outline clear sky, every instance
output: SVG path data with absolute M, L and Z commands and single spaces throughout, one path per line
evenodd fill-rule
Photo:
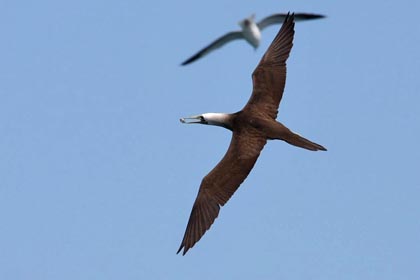
M 419 1 L 221 1 L 131 1 L 15 1 L 1 0 L 0 8 L 0 279 L 79 279 L 374 279 L 420 279 L 420 148 L 420 42 Z M 264 31 L 261 47 L 255 51 L 245 42 L 235 42 L 186 67 L 178 66 L 182 61 L 225 32 L 238 28 L 237 22 L 253 13 L 259 19 L 270 14 L 290 11 L 326 14 L 326 19 L 296 24 L 294 44 L 288 63 L 288 77 L 278 119 L 296 132 L 328 148 L 327 152 L 309 152 L 275 140 L 267 144 L 251 174 L 221 212 L 213 227 L 186 256 L 176 255 L 201 180 L 224 155 L 230 140 L 230 132 L 218 127 L 181 124 L 178 118 L 205 112 L 234 112 L 240 110 L 250 96 L 252 72 L 280 26 L 273 26 Z

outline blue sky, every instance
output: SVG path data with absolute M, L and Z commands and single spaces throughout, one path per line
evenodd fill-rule
M 415 1 L 277 1 L 118 1 L 4 1 L 0 2 L 0 254 L 0 279 L 393 279 L 418 279 L 420 252 L 420 151 L 418 145 L 420 134 L 420 26 L 417 13 L 420 7 Z M 211 229 L 185 257 L 176 254 L 201 180 L 224 155 L 230 140 L 230 132 L 219 127 L 182 125 L 178 118 L 205 112 L 235 112 L 242 108 L 251 93 L 251 73 L 280 27 L 275 25 L 264 31 L 262 45 L 255 51 L 243 42 L 235 42 L 186 67 L 178 66 L 181 62 L 220 35 L 237 28 L 237 22 L 253 13 L 259 18 L 270 14 L 289 11 L 323 13 L 327 19 L 296 24 L 294 44 L 288 63 L 288 77 L 278 119 L 295 131 L 328 148 L 328 152 L 308 152 L 279 141 L 269 141 L 248 178 L 225 207 Z

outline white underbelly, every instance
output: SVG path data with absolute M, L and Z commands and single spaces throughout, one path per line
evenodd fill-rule
M 257 48 L 259 45 L 261 38 L 261 33 L 259 29 L 256 25 L 250 25 L 248 28 L 244 29 L 243 28 L 243 33 L 246 40 L 255 48 Z

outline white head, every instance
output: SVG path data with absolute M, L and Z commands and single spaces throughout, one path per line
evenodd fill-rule
M 251 25 L 256 24 L 255 21 L 255 14 L 252 14 L 252 15 L 238 22 L 239 26 L 243 29 L 246 29 L 250 27 Z
M 218 126 L 224 127 L 228 129 L 232 130 L 232 122 L 231 124 L 232 119 L 230 114 L 222 113 L 205 113 L 205 114 L 193 116 L 182 118 L 179 120 L 183 123 L 190 124 L 202 124 Z

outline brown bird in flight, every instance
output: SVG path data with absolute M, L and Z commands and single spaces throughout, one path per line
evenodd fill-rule
M 278 139 L 299 147 L 313 151 L 321 150 L 326 151 L 324 147 L 298 135 L 276 120 L 279 104 L 284 91 L 286 76 L 286 61 L 289 56 L 293 44 L 294 30 L 294 14 L 288 14 L 279 32 L 262 58 L 252 75 L 253 85 L 253 92 L 248 102 L 242 110 L 234 114 L 216 113 L 209 113 L 180 119 L 182 123 L 190 124 L 194 123 L 221 126 L 232 131 L 233 135 L 228 150 L 223 158 L 212 171 L 203 178 L 197 197 L 194 203 L 183 239 L 177 254 L 183 249 L 183 255 L 198 242 L 217 217 L 220 209 L 230 198 L 249 174 L 267 141 Z

